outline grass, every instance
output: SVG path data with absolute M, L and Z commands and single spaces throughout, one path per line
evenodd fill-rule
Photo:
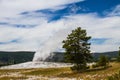
M 31 76 L 35 77 L 34 76 L 40 77 L 43 76 L 41 77 L 56 78 L 61 78 L 59 79 L 63 78 L 74 78 L 80 80 L 80 79 L 89 80 L 99 80 L 103 79 L 101 80 L 106 80 L 107 77 L 112 75 L 120 70 L 120 63 L 114 62 L 109 64 L 113 66 L 106 69 L 103 68 L 99 69 L 92 69 L 85 72 L 80 73 L 74 72 L 73 73 L 69 67 L 65 68 L 47 68 L 43 69 L 45 68 L 30 69 L 15 69 L 11 70 L 10 69 L 8 70 L 7 70 L 3 69 L 5 70 L 0 70 L 0 74 L 4 75 L 7 74 L 9 79 L 12 78 L 14 79 L 12 80 L 17 80 L 18 77 L 19 79 L 23 78 L 25 79 L 31 77 Z M 11 76 L 9 75 L 13 73 L 17 73 L 18 75 L 22 75 L 17 77 L 11 75 Z M 0 77 L 0 80 L 7 80 L 7 76 L 3 77 Z M 46 79 L 44 80 L 48 80 L 50 79 Z M 67 79 L 63 79 L 65 80 Z
M 45 69 L 36 69 L 30 72 L 25 72 L 22 74 L 29 75 L 38 75 L 36 76 L 40 75 L 45 76 L 49 76 L 47 77 L 51 76 L 54 77 L 52 76 L 57 76 L 63 73 L 66 73 L 73 72 L 69 69 L 71 68 L 47 68 Z
M 120 80 L 120 70 L 119 72 L 114 74 L 115 75 L 109 76 L 108 75 L 108 80 Z
M 13 73 L 18 72 L 26 71 L 30 71 L 32 69 L 0 69 L 0 75 L 5 74 Z
M 19 77 L 13 77 L 3 76 L 5 77 L 1 77 L 0 80 L 24 80 L 28 78 L 23 76 Z

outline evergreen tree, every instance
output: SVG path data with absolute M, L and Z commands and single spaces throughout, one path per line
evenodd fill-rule
M 120 62 L 120 48 L 119 46 L 118 54 L 117 61 Z
M 92 58 L 91 55 L 89 48 L 90 50 L 90 43 L 87 42 L 92 38 L 89 36 L 87 36 L 86 30 L 80 28 L 80 27 L 76 28 L 78 29 L 72 30 L 72 33 L 68 35 L 67 39 L 65 40 L 63 40 L 63 49 L 64 47 L 66 52 L 65 53 L 65 61 L 75 64 L 74 65 L 72 68 L 73 70 L 82 71 L 80 70 L 85 70 L 86 69 L 86 65 L 87 61 L 88 61 Z
M 101 55 L 99 59 L 98 64 L 100 66 L 107 67 L 109 63 L 109 61 L 107 57 L 103 55 Z

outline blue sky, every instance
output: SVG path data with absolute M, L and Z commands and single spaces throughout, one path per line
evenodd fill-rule
M 61 41 L 65 39 L 67 35 L 71 32 L 71 30 L 76 28 L 77 27 L 82 27 L 82 28 L 87 30 L 88 35 L 92 36 L 92 39 L 89 41 L 93 44 L 91 44 L 91 51 L 94 52 L 101 52 L 118 50 L 118 48 L 120 45 L 120 37 L 119 39 L 120 33 L 120 4 L 120 0 L 51 0 L 53 1 L 47 0 L 18 0 L 0 0 L 0 50 L 3 51 L 20 51 L 18 50 L 26 51 L 37 51 L 40 49 L 46 49 L 50 52 L 60 50 L 62 45 Z

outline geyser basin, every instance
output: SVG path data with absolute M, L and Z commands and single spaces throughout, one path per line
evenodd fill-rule
M 22 69 L 35 68 L 55 68 L 64 67 L 68 67 L 73 66 L 71 64 L 67 63 L 62 63 L 48 62 L 44 62 L 40 61 L 42 62 L 27 62 L 13 65 L 5 66 L 1 67 L 0 69 Z

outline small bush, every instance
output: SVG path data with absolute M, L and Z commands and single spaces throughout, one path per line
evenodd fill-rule
M 117 59 L 118 62 L 120 62 L 120 56 L 118 56 Z
M 90 66 L 87 66 L 86 69 L 90 69 Z
M 90 68 L 85 65 L 86 64 L 81 65 L 83 64 L 79 64 L 77 65 L 73 65 L 75 66 L 71 67 L 72 71 L 75 71 L 80 72 L 84 71 L 88 68 Z
M 99 65 L 97 64 L 93 64 L 92 67 L 93 68 L 99 67 Z

